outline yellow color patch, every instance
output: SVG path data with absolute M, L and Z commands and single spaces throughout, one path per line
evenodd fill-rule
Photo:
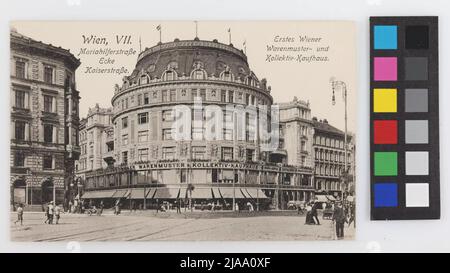
M 374 89 L 373 94 L 374 98 L 373 100 L 374 104 L 373 106 L 374 110 L 372 111 L 377 112 L 397 112 L 397 89 Z

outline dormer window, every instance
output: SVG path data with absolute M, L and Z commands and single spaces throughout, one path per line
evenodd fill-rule
M 163 73 L 162 78 L 164 81 L 168 81 L 175 80 L 177 77 L 177 75 L 175 71 L 173 70 L 167 70 Z
M 200 69 L 196 70 L 194 70 L 191 75 L 192 78 L 195 79 L 205 79 L 206 77 L 206 72 L 204 70 Z
M 142 75 L 140 78 L 140 84 L 147 84 L 149 83 L 149 79 L 147 75 Z

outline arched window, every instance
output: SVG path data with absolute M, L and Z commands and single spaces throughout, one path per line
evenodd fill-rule
M 167 81 L 176 80 L 177 78 L 177 74 L 175 70 L 170 69 L 168 70 L 167 70 L 163 73 L 162 78 L 163 81 Z
M 207 78 L 207 74 L 205 70 L 201 69 L 196 69 L 191 72 L 191 78 L 194 79 L 201 79 L 199 80 L 205 79 Z
M 144 74 L 140 76 L 140 79 L 139 83 L 140 85 L 144 84 L 148 84 L 149 82 L 149 76 L 146 74 Z
M 230 68 L 226 68 L 222 73 L 221 71 L 220 78 L 221 80 L 228 81 L 233 81 L 234 78 L 233 75 L 229 69 Z

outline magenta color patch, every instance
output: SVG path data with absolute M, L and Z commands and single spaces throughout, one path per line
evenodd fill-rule
M 397 57 L 375 57 L 374 60 L 374 80 L 377 81 L 396 81 L 397 79 Z

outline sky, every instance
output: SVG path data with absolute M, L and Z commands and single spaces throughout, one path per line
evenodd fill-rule
M 336 93 L 336 104 L 332 105 L 332 90 L 330 82 L 331 76 L 346 83 L 348 95 L 348 129 L 355 133 L 356 123 L 357 82 L 355 26 L 353 22 L 347 21 L 200 21 L 197 23 L 198 37 L 202 40 L 217 40 L 228 45 L 231 32 L 231 42 L 236 48 L 244 49 L 244 42 L 249 65 L 259 79 L 266 78 L 272 89 L 271 94 L 276 102 L 289 102 L 296 96 L 300 100 L 309 101 L 312 114 L 320 119 L 327 119 L 334 127 L 344 130 L 344 103 L 342 93 Z M 95 49 L 108 47 L 114 49 L 134 49 L 138 53 L 142 49 L 156 45 L 160 38 L 157 26 L 161 25 L 161 42 L 170 42 L 177 38 L 188 41 L 196 36 L 196 26 L 194 21 L 14 21 L 10 24 L 20 33 L 39 41 L 68 49 L 82 62 L 76 73 L 76 84 L 81 96 L 80 107 L 80 117 L 85 117 L 89 109 L 97 103 L 102 107 L 110 107 L 115 84 L 121 85 L 124 74 L 90 74 L 85 72 L 87 66 L 104 68 L 113 67 L 117 68 L 124 67 L 131 73 L 137 61 L 137 55 L 123 56 L 113 56 L 114 64 L 100 64 L 99 55 L 78 55 L 81 48 Z M 267 61 L 268 54 L 275 55 L 276 52 L 267 52 L 267 46 L 297 46 L 310 47 L 312 51 L 289 54 L 295 57 L 299 54 L 306 56 L 327 56 L 328 62 Z M 108 40 L 108 46 L 100 45 L 84 44 L 83 34 L 86 37 L 94 36 Z M 116 36 L 120 37 L 130 35 L 130 44 L 116 44 Z M 300 36 L 322 38 L 308 43 L 299 41 Z M 317 53 L 316 48 L 323 49 Z

